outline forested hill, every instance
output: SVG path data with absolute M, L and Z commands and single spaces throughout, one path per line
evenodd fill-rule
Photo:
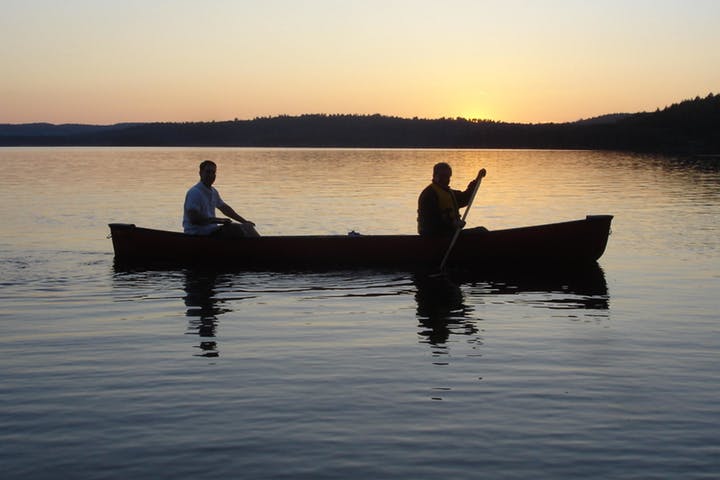
M 706 153 L 720 154 L 720 95 L 711 95 L 681 102 L 651 113 L 615 114 L 569 123 L 523 124 L 461 119 L 409 119 L 376 115 L 324 115 L 314 114 L 213 122 L 120 124 L 107 126 L 32 124 L 12 125 L 0 124 L 0 146 L 246 146 L 269 147 L 396 147 L 453 148 L 523 148 L 596 149 Z

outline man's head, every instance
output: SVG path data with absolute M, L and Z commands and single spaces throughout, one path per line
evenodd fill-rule
M 434 165 L 433 170 L 433 182 L 443 187 L 448 187 L 450 183 L 450 179 L 452 175 L 452 170 L 449 164 L 442 162 Z
M 217 168 L 215 162 L 208 160 L 206 160 L 200 163 L 199 172 L 201 182 L 209 188 L 214 183 L 216 176 L 216 172 Z

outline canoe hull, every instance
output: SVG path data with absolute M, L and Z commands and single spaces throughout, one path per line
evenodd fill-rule
M 449 245 L 449 238 L 426 238 L 415 235 L 319 236 L 264 236 L 257 238 L 225 239 L 143 228 L 130 224 L 109 224 L 116 261 L 125 264 L 187 266 L 198 265 L 214 265 L 245 269 L 332 268 L 384 267 L 417 269 L 437 267 Z M 475 269 L 496 265 L 577 264 L 593 262 L 600 258 L 606 248 L 612 215 L 587 216 L 581 220 L 544 225 L 492 231 L 467 230 L 462 232 L 448 260 L 448 266 L 460 266 Z

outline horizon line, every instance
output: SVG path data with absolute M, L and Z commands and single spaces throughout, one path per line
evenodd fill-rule
M 122 121 L 111 123 L 94 123 L 68 122 L 56 123 L 49 121 L 36 121 L 16 123 L 6 122 L 0 122 L 0 125 L 8 125 L 19 126 L 23 125 L 82 126 L 108 127 L 122 125 L 161 124 L 187 124 L 198 123 L 247 122 L 266 119 L 289 118 L 298 118 L 311 116 L 342 117 L 373 117 L 392 118 L 404 120 L 412 120 L 435 121 L 444 120 L 467 121 L 473 123 L 493 123 L 513 125 L 557 125 L 568 124 L 619 115 L 632 115 L 650 113 L 646 110 L 634 112 L 611 112 L 589 117 L 581 117 L 574 120 L 561 121 L 517 122 L 484 118 L 478 118 L 458 116 L 447 116 L 431 118 L 415 116 L 409 117 L 377 113 L 370 114 L 350 113 L 326 113 L 278 114 L 242 119 L 238 117 L 221 120 L 214 119 L 208 120 L 174 120 Z M 705 97 L 698 95 L 668 104 L 663 107 L 656 107 L 655 111 L 660 111 L 685 102 L 707 99 L 715 96 L 714 92 L 709 92 Z

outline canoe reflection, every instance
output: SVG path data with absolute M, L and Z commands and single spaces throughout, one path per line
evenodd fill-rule
M 220 274 L 210 271 L 202 271 L 186 270 L 184 287 L 186 294 L 183 298 L 187 307 L 186 314 L 189 318 L 189 322 L 187 334 L 198 335 L 202 339 L 197 347 L 201 351 L 195 356 L 212 357 L 219 357 L 219 350 L 215 340 L 218 323 L 218 316 L 233 310 L 218 305 L 223 302 L 217 298 L 217 288 Z
M 417 274 L 412 277 L 416 288 L 417 318 L 420 324 L 422 340 L 436 347 L 443 347 L 453 334 L 478 337 L 477 316 L 474 310 L 485 301 L 531 304 L 534 307 L 553 309 L 582 310 L 593 310 L 597 314 L 609 308 L 609 298 L 604 272 L 596 263 L 579 269 L 564 269 L 539 275 L 513 271 L 487 273 L 482 276 L 466 273 L 455 273 L 439 276 Z M 473 296 L 469 301 L 467 295 Z

